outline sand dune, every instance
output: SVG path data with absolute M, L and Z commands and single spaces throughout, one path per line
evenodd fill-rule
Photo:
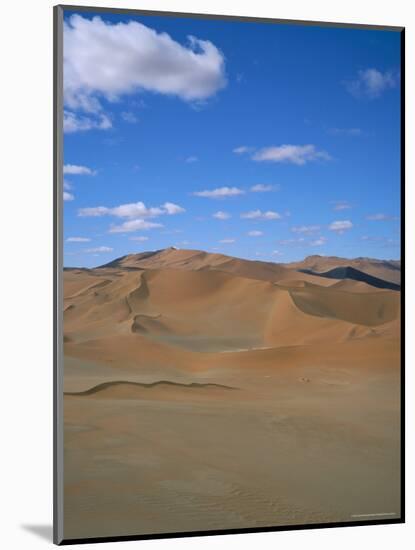
M 289 269 L 282 265 L 271 262 L 245 260 L 220 254 L 214 254 L 196 250 L 179 250 L 172 247 L 164 250 L 128 255 L 104 265 L 101 269 L 112 268 L 158 270 L 170 269 L 192 271 L 216 271 L 230 273 L 238 276 L 260 280 L 269 281 L 294 280 L 314 282 L 315 284 L 326 285 L 331 283 L 317 277 Z
M 302 261 L 285 264 L 269 262 L 246 260 L 225 255 L 208 253 L 200 250 L 183 250 L 172 247 L 161 250 L 127 255 L 106 264 L 101 268 L 144 269 L 166 269 L 164 268 L 191 270 L 212 270 L 229 272 L 243 277 L 269 281 L 295 280 L 312 282 L 324 286 L 331 283 L 315 277 L 312 273 L 306 274 L 301 270 L 309 270 L 318 274 L 340 267 L 351 267 L 379 279 L 400 285 L 400 261 L 365 258 L 350 259 L 315 255 L 307 257 Z
M 352 521 L 355 513 L 399 512 L 400 291 L 375 288 L 365 282 L 347 279 L 339 280 L 301 273 L 291 266 L 246 261 L 217 254 L 170 249 L 123 257 L 97 269 L 67 269 L 64 273 L 65 538 L 93 536 L 250 527 L 334 521 Z M 306 260 L 305 265 L 327 269 L 340 259 Z M 399 267 L 382 267 L 371 260 L 368 268 L 388 273 Z
M 107 273 L 103 274 L 103 286 L 97 281 L 65 299 L 65 334 L 70 341 L 77 343 L 131 333 L 183 349 L 212 352 L 254 347 L 296 345 L 328 340 L 341 341 L 376 334 L 374 328 L 391 322 L 399 317 L 399 294 L 395 292 L 353 292 L 333 286 L 323 287 L 304 281 L 294 283 L 283 279 L 282 283 L 276 284 L 252 278 L 246 278 L 219 271 L 195 271 L 165 268 L 126 273 L 109 280 Z
M 349 266 L 339 266 L 327 271 L 322 272 L 318 274 L 320 277 L 341 280 L 352 280 L 365 283 L 375 288 L 394 290 L 400 290 L 400 285 L 379 278 Z M 303 269 L 302 272 L 312 275 L 316 275 L 316 272 L 308 269 Z
M 363 258 L 349 259 L 330 256 L 324 256 L 314 255 L 306 258 L 300 262 L 293 262 L 285 266 L 295 270 L 308 269 L 317 273 L 323 273 L 339 267 L 345 267 L 349 266 L 377 278 L 394 283 L 399 285 L 401 280 L 401 268 L 400 261 L 390 260 L 379 260 L 368 258 Z

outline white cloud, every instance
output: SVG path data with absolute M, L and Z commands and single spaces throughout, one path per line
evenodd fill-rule
M 283 144 L 285 145 L 267 147 L 259 150 L 252 156 L 252 160 L 260 162 L 266 161 L 280 163 L 289 163 L 297 165 L 303 165 L 308 162 L 320 160 L 330 160 L 330 157 L 327 152 L 318 150 L 315 145 L 291 145 Z
M 221 240 L 220 239 L 219 243 L 224 244 L 231 244 L 235 242 L 236 240 L 237 239 L 230 238 L 226 238 Z
M 361 236 L 361 240 L 363 240 L 367 241 L 376 242 L 383 241 L 384 237 L 378 236 L 371 236 L 363 235 L 365 236 Z
M 112 252 L 113 250 L 113 248 L 105 246 L 101 246 L 95 248 L 87 249 L 86 252 L 91 253 L 105 253 Z
M 126 94 L 132 94 L 143 90 L 161 94 L 174 95 L 186 101 L 206 100 L 226 85 L 223 55 L 217 47 L 209 41 L 190 36 L 185 46 L 173 40 L 166 32 L 158 32 L 137 21 L 111 23 L 103 21 L 100 17 L 87 18 L 74 14 L 64 24 L 64 98 L 67 109 L 98 114 L 102 109 L 101 97 L 113 102 Z
M 277 241 L 278 243 L 279 244 L 283 246 L 294 246 L 292 245 L 299 246 L 303 246 L 303 245 L 305 242 L 305 238 L 303 237 L 297 237 L 299 238 L 295 238 L 285 239 Z
M 319 225 L 311 225 L 305 226 L 307 225 L 303 225 L 301 226 L 295 226 L 291 228 L 291 231 L 295 233 L 304 234 L 312 234 L 317 232 L 321 230 Z
M 72 185 L 69 181 L 65 180 L 63 182 L 63 189 L 68 191 L 72 189 Z
M 103 113 L 87 115 L 80 115 L 71 111 L 65 110 L 63 120 L 63 127 L 64 133 L 72 133 L 94 129 L 105 130 L 112 127 L 112 122 L 108 115 Z
M 108 215 L 110 210 L 108 207 L 100 206 L 98 207 L 90 207 L 82 208 L 78 210 L 78 216 L 83 217 L 97 217 L 101 216 Z
M 65 174 L 80 175 L 95 175 L 96 173 L 97 172 L 85 166 L 80 165 L 66 164 L 65 164 L 63 168 L 63 173 Z
M 283 254 L 284 253 L 278 250 L 275 250 L 271 252 L 271 255 L 274 256 L 282 256 Z
M 383 213 L 375 213 L 377 214 L 369 215 L 366 218 L 366 219 L 372 221 L 387 221 L 399 219 L 397 217 L 388 215 Z
M 353 227 L 353 223 L 349 220 L 338 220 L 340 221 L 335 221 L 330 224 L 329 226 L 329 230 L 335 232 L 339 234 L 343 234 L 345 231 L 349 230 Z
M 199 160 L 197 156 L 190 156 L 185 159 L 186 164 L 187 163 L 194 163 L 198 161 Z
M 109 208 L 107 214 L 123 218 L 123 217 L 130 218 L 156 217 L 164 213 L 161 207 L 153 207 L 147 208 L 143 202 L 140 201 L 135 203 L 130 203 L 117 206 L 118 207 Z
M 168 202 L 159 207 L 153 207 L 147 208 L 143 202 L 139 201 L 139 202 L 120 205 L 116 207 L 105 207 L 103 206 L 82 208 L 78 210 L 78 215 L 81 217 L 98 217 L 107 215 L 111 215 L 116 217 L 135 218 L 142 218 L 155 217 L 166 214 L 168 215 L 172 215 L 184 212 L 186 210 L 178 205 Z
M 66 191 L 64 191 L 63 194 L 63 200 L 66 201 L 71 201 L 75 199 L 74 195 Z
M 252 230 L 247 233 L 248 236 L 255 237 L 262 236 L 263 234 L 263 232 L 258 230 Z
M 149 237 L 145 236 L 138 236 L 134 237 L 130 237 L 130 240 L 135 241 L 143 242 L 149 240 Z
M 213 214 L 213 217 L 220 220 L 226 220 L 230 218 L 232 216 L 228 213 L 223 211 L 217 211 L 217 212 Z
M 269 192 L 274 190 L 278 187 L 277 186 L 265 184 L 257 184 L 253 186 L 250 189 L 251 192 Z
M 68 242 L 90 242 L 91 240 L 90 238 L 80 237 L 69 237 L 65 240 Z
M 235 196 L 241 195 L 246 192 L 236 187 L 222 187 L 211 190 L 206 190 L 194 192 L 192 193 L 194 196 L 210 198 L 214 199 L 218 199 Z
M 338 211 L 344 210 L 352 208 L 352 205 L 347 201 L 334 201 L 334 205 L 333 210 Z
M 138 122 L 138 119 L 134 113 L 130 111 L 123 111 L 121 114 L 121 118 L 126 122 L 132 124 L 134 124 Z
M 361 236 L 361 240 L 370 242 L 375 243 L 380 247 L 385 248 L 392 246 L 392 247 L 400 245 L 399 244 L 399 240 L 384 237 L 380 236 L 371 236 L 363 235 L 365 236 Z
M 311 242 L 310 245 L 313 246 L 322 246 L 327 243 L 327 238 L 322 236 L 317 239 Z
M 392 71 L 387 71 L 383 72 L 374 68 L 367 68 L 369 69 L 359 70 L 357 77 L 353 80 L 347 81 L 344 83 L 350 94 L 357 98 L 366 97 L 364 98 L 373 99 L 378 98 L 384 91 L 396 87 L 399 81 L 399 74 Z
M 278 213 L 273 211 L 268 211 L 264 212 L 258 209 L 259 210 L 255 210 L 244 213 L 242 213 L 240 217 L 244 219 L 257 219 L 272 220 L 281 219 L 282 216 Z
M 119 225 L 111 225 L 109 232 L 112 233 L 125 233 L 137 231 L 146 230 L 163 227 L 162 224 L 141 219 L 137 219 L 135 220 L 130 220 L 123 223 Z
M 166 214 L 171 215 L 173 215 L 185 212 L 184 208 L 176 204 L 168 202 L 165 202 L 162 207 Z
M 249 153 L 253 149 L 252 147 L 244 146 L 240 146 L 235 148 L 234 147 L 233 152 L 236 154 L 242 154 Z

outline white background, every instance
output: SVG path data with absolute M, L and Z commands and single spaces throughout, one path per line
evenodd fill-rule
M 1 7 L 0 52 L 1 99 L 0 103 L 1 175 L 0 200 L 0 308 L 1 338 L 0 353 L 1 369 L 0 396 L 1 416 L 0 543 L 3 548 L 20 550 L 43 548 L 51 545 L 52 497 L 52 133 L 52 0 L 20 0 L 3 2 Z M 79 0 L 78 4 L 212 13 L 407 26 L 407 64 L 407 223 L 407 402 L 407 525 L 397 525 L 168 540 L 106 544 L 104 548 L 125 548 L 138 547 L 151 550 L 207 548 L 211 549 L 274 548 L 341 549 L 372 547 L 383 549 L 413 547 L 409 540 L 415 540 L 414 483 L 415 476 L 414 427 L 415 385 L 412 371 L 414 355 L 414 243 L 415 225 L 414 204 L 414 175 L 415 21 L 409 0 L 378 1 L 362 0 L 293 0 L 284 3 L 258 0 L 244 4 L 227 0 L 147 0 L 131 1 Z M 84 545 L 97 549 L 103 545 Z

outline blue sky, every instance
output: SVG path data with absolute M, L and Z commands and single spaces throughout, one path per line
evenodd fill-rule
M 172 246 L 207 250 L 252 259 L 281 262 L 295 261 L 311 254 L 400 258 L 400 35 L 396 32 L 162 17 L 65 13 L 64 71 L 65 109 L 64 118 L 64 263 L 68 266 L 97 266 L 121 255 Z

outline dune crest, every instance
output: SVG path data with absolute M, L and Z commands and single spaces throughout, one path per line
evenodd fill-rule
M 162 398 L 165 399 L 196 398 L 207 397 L 211 398 L 229 391 L 238 390 L 235 387 L 222 384 L 212 383 L 201 383 L 195 382 L 187 383 L 183 383 L 167 380 L 161 380 L 149 383 L 128 381 L 121 380 L 104 382 L 85 390 L 75 392 L 71 391 L 64 392 L 64 396 L 73 397 L 84 398 L 89 396 L 104 399 L 138 399 L 143 398 L 158 399 Z

